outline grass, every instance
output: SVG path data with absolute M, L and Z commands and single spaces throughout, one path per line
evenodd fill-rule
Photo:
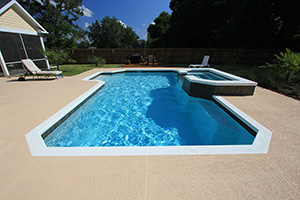
M 102 66 L 100 66 L 96 67 L 95 64 L 65 64 L 67 65 L 62 65 L 60 66 L 60 70 L 63 71 L 63 76 L 73 76 L 95 68 L 117 68 L 121 66 L 118 64 L 105 64 Z
M 294 74 L 287 83 L 284 79 L 285 74 L 280 73 L 280 72 L 263 68 L 262 68 L 258 65 L 238 65 L 234 64 L 236 65 L 213 65 L 212 67 L 223 71 L 237 75 L 254 81 L 258 83 L 259 86 L 269 89 L 300 100 L 300 74 Z

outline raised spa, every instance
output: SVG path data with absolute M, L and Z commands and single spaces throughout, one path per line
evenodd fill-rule
M 204 68 L 200 69 L 188 69 L 182 70 L 182 74 L 185 74 L 184 78 L 183 89 L 191 96 L 209 99 L 212 99 L 212 95 L 233 96 L 244 96 L 253 95 L 257 83 L 234 75 L 218 70 L 211 68 Z

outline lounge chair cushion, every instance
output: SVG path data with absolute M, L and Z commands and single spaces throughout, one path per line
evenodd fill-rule
M 34 63 L 31 59 L 23 59 L 22 61 L 23 65 L 27 68 L 29 72 L 35 75 L 57 75 L 62 73 L 62 71 L 41 71 Z

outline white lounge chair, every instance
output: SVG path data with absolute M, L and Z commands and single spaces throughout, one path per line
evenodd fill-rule
M 41 75 L 45 75 L 47 76 L 54 75 L 58 80 L 58 76 L 56 75 L 62 74 L 62 71 L 43 71 L 37 67 L 31 59 L 23 59 L 22 62 L 23 66 L 25 66 L 25 68 L 29 71 L 25 74 L 25 78 L 28 72 L 29 73 L 33 75 L 33 78 L 36 74 L 37 78 L 40 78 L 37 76 Z
M 208 63 L 210 56 L 209 55 L 205 55 L 203 59 L 202 64 L 190 64 L 189 67 L 192 68 L 197 68 L 210 67 L 210 65 Z

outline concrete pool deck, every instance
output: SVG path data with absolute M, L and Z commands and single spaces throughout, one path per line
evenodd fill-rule
M 0 114 L 0 199 L 159 199 L 298 199 L 300 195 L 300 101 L 257 87 L 254 96 L 246 97 L 224 97 L 231 103 L 273 132 L 268 154 L 228 155 L 158 156 L 130 156 L 108 157 L 35 157 L 31 156 L 25 137 L 27 133 L 96 84 L 97 82 L 82 81 L 82 79 L 100 70 L 95 69 L 79 75 L 58 80 L 30 80 L 23 82 L 19 82 L 14 78 L 10 79 L 0 78 Z M 109 71 L 114 69 L 104 69 Z

